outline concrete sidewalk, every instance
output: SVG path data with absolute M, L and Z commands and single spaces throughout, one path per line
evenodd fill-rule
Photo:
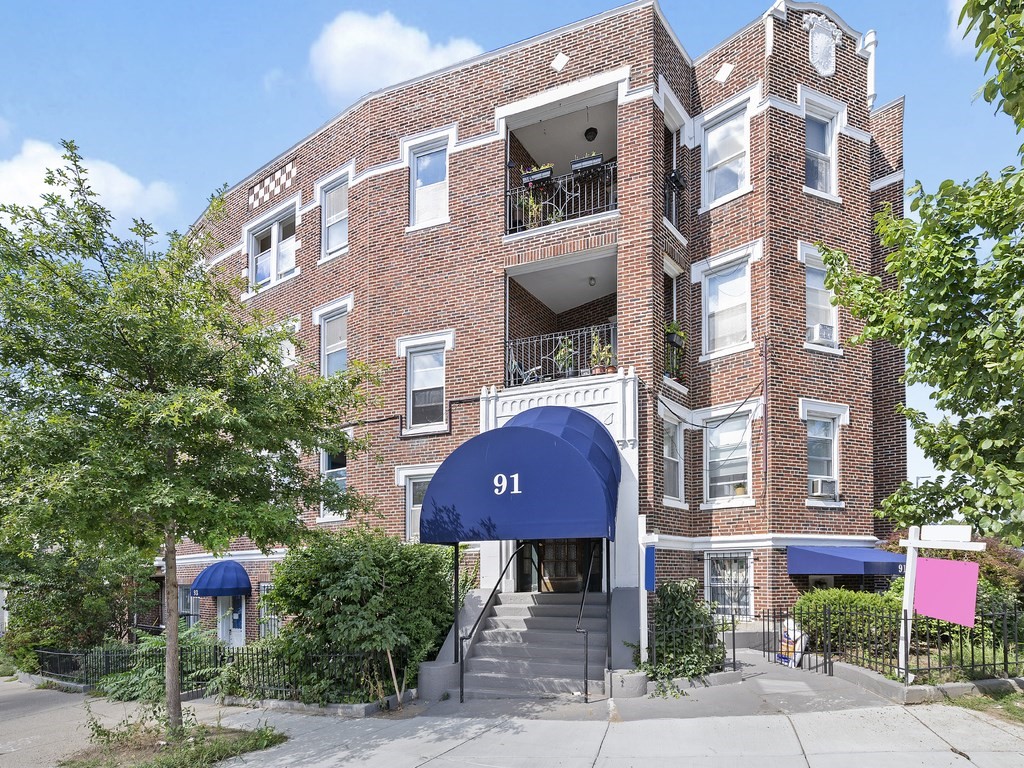
M 1024 729 L 968 710 L 942 705 L 905 707 L 887 702 L 842 680 L 766 664 L 758 653 L 743 656 L 744 683 L 698 690 L 678 699 L 618 699 L 584 704 L 579 701 L 488 701 L 417 703 L 400 712 L 355 720 L 236 708 L 220 708 L 208 701 L 193 702 L 201 719 L 243 728 L 268 723 L 291 736 L 284 745 L 222 763 L 233 768 L 318 768 L 360 766 L 388 768 L 490 766 L 566 766 L 573 768 L 644 766 L 729 766 L 744 764 L 841 768 L 848 766 L 970 766 L 1018 768 L 1024 764 Z M 0 766 L 14 768 L 52 765 L 57 756 L 73 752 L 85 742 L 81 696 L 34 690 L 18 683 L 0 684 Z M 125 706 L 94 700 L 93 709 L 114 718 Z M 7 718 L 13 699 L 30 699 L 35 703 L 21 704 L 12 722 Z M 9 686 L 18 686 L 20 695 L 8 696 Z

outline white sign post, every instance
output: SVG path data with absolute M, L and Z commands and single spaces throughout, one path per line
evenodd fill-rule
M 899 540 L 899 546 L 907 548 L 899 646 L 898 669 L 908 683 L 912 682 L 913 676 L 909 671 L 909 643 L 914 612 L 914 599 L 917 571 L 918 549 L 938 549 L 962 551 L 983 551 L 987 548 L 985 542 L 971 542 L 971 525 L 927 525 L 922 527 L 912 526 L 909 530 L 909 538 Z

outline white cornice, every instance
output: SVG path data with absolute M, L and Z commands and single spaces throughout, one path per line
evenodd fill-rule
M 269 554 L 265 554 L 259 550 L 230 551 L 221 556 L 216 556 L 209 553 L 200 553 L 177 556 L 176 560 L 177 566 L 203 565 L 224 560 L 232 560 L 239 563 L 254 562 L 277 562 L 283 559 L 287 551 L 284 547 L 273 548 Z M 165 560 L 161 557 L 154 560 L 154 566 L 163 569 Z
M 869 189 L 872 192 L 878 191 L 891 185 L 904 182 L 905 174 L 903 170 L 899 170 L 886 176 L 870 182 Z

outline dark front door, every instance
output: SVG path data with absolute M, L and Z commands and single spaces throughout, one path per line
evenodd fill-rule
M 519 553 L 517 567 L 517 592 L 560 592 L 581 593 L 589 569 L 591 574 L 588 591 L 601 591 L 603 558 L 601 539 L 548 539 L 519 542 L 527 545 Z M 593 557 L 593 569 L 589 568 Z

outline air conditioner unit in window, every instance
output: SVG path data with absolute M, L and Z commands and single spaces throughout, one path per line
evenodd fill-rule
M 826 324 L 817 324 L 809 328 L 809 342 L 813 344 L 817 344 L 825 346 L 835 346 L 835 330 L 834 326 Z
M 833 499 L 837 498 L 837 481 L 833 479 L 810 479 L 810 495 L 813 497 L 820 497 Z

